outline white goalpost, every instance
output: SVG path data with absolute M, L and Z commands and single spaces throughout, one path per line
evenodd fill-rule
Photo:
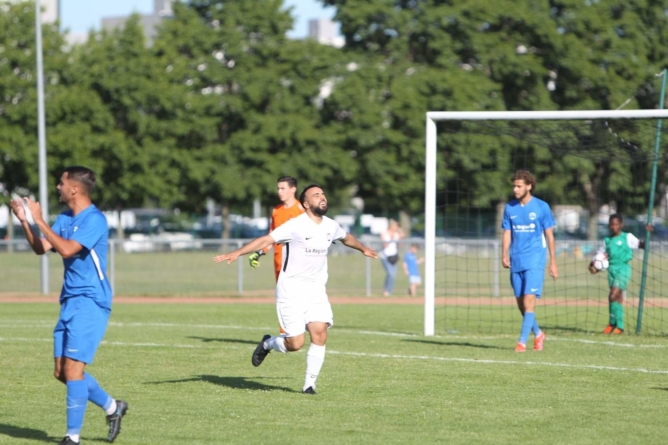
M 433 336 L 435 332 L 436 248 L 437 188 L 437 122 L 446 121 L 503 121 L 542 120 L 546 121 L 557 120 L 578 120 L 629 119 L 668 119 L 668 110 L 654 109 L 650 110 L 600 110 L 566 111 L 508 111 L 476 112 L 426 112 L 426 160 L 425 183 L 425 279 L 424 336 Z

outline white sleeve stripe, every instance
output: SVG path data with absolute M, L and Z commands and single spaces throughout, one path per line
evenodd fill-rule
M 97 271 L 100 279 L 102 281 L 104 281 L 104 275 L 101 269 L 99 257 L 98 256 L 94 249 L 90 250 L 91 258 L 92 258 Z

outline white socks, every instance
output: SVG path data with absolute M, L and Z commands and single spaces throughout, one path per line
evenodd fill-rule
M 307 355 L 306 361 L 307 363 L 305 381 L 303 391 L 310 387 L 315 388 L 315 383 L 322 367 L 323 363 L 324 363 L 326 347 L 317 345 L 311 343 Z
M 116 413 L 117 408 L 117 404 L 115 400 L 116 399 L 114 399 L 108 409 L 104 410 L 107 415 L 112 415 L 112 414 Z
M 268 350 L 272 349 L 279 352 L 284 353 L 288 352 L 284 343 L 285 335 L 283 334 L 276 337 L 272 337 L 265 341 L 264 346 L 265 349 Z

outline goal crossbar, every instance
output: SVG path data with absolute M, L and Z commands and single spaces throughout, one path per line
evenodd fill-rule
M 454 112 L 432 111 L 426 113 L 425 211 L 425 291 L 424 336 L 433 336 L 435 332 L 435 268 L 436 214 L 437 160 L 437 130 L 436 121 L 465 121 L 536 120 L 576 120 L 621 119 L 668 119 L 668 110 L 652 109 L 650 110 L 577 110 L 555 111 L 494 111 L 472 112 Z

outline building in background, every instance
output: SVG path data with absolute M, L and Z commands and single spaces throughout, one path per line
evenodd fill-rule
M 322 44 L 333 46 L 337 48 L 343 47 L 345 43 L 345 39 L 337 34 L 337 24 L 329 19 L 313 19 L 309 21 L 309 31 L 308 36 L 309 38 L 317 41 Z
M 147 45 L 151 46 L 157 34 L 157 27 L 163 19 L 173 16 L 172 5 L 173 0 L 154 0 L 154 8 L 152 13 L 147 15 L 140 15 L 140 22 L 144 30 Z M 108 17 L 102 17 L 102 29 L 111 30 L 123 27 L 130 16 Z

